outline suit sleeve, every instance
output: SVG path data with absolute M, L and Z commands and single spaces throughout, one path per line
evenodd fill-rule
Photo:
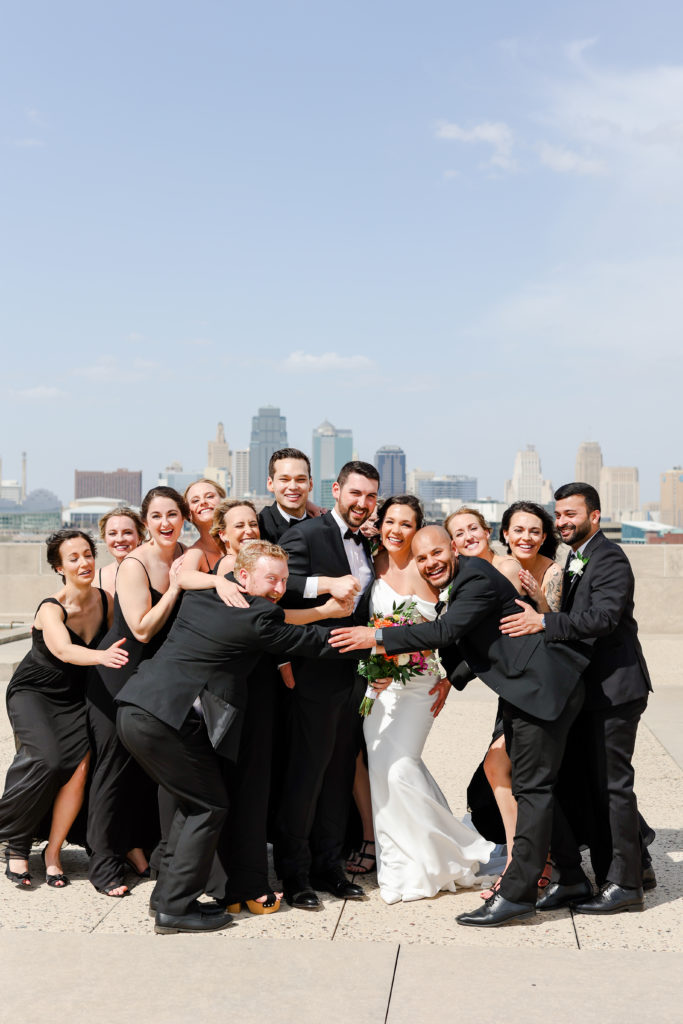
M 297 527 L 290 527 L 281 537 L 279 543 L 287 551 L 288 557 L 289 576 L 287 582 L 288 605 L 293 597 L 297 601 L 303 601 L 306 581 L 311 574 L 310 554 L 308 544 L 302 530 Z
M 256 625 L 256 630 L 261 642 L 263 649 L 273 654 L 314 658 L 319 657 L 329 658 L 334 657 L 357 661 L 369 655 L 371 649 L 357 650 L 342 654 L 328 643 L 331 627 L 318 625 L 297 626 L 287 624 L 284 620 L 284 614 L 281 609 L 267 609 L 260 615 Z
M 590 585 L 590 603 L 588 608 L 578 611 L 546 613 L 546 642 L 558 642 L 568 640 L 590 641 L 609 634 L 616 628 L 631 598 L 633 591 L 633 574 L 627 557 L 617 549 L 595 561 L 589 579 L 585 582 Z M 581 586 L 581 580 L 576 585 Z
M 457 591 L 455 598 L 441 617 L 433 622 L 392 627 L 383 630 L 383 644 L 387 653 L 394 654 L 409 651 L 438 648 L 447 650 L 498 607 L 500 603 L 495 591 L 484 577 L 473 575 L 462 582 Z

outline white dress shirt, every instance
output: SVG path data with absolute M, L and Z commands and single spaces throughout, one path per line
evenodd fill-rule
M 363 544 L 358 544 L 350 538 L 344 538 L 345 534 L 350 527 L 341 517 L 336 510 L 332 509 L 331 513 L 339 527 L 351 575 L 355 576 L 360 582 L 360 591 L 354 599 L 354 611 L 357 606 L 361 596 L 373 577 L 373 572 L 364 548 Z M 307 599 L 318 597 L 318 577 L 308 577 L 306 582 L 303 596 Z

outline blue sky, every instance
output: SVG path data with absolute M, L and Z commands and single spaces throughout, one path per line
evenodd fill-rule
M 682 326 L 683 14 L 674 2 L 545 3 L 265 2 L 26 2 L 5 13 L 0 64 L 0 329 L 4 348 L 0 384 L 0 454 L 5 478 L 18 475 L 21 449 L 29 453 L 29 487 L 47 486 L 69 501 L 75 468 L 143 468 L 147 486 L 172 459 L 201 471 L 219 418 L 233 447 L 248 445 L 250 419 L 260 404 L 277 404 L 287 417 L 290 442 L 309 450 L 311 430 L 324 419 L 353 430 L 360 456 L 370 459 L 381 444 L 401 444 L 411 466 L 479 476 L 481 495 L 501 496 L 517 449 L 534 442 L 555 485 L 572 476 L 578 442 L 597 438 L 609 465 L 639 465 L 643 501 L 658 497 L 657 473 L 683 461 L 680 356 Z

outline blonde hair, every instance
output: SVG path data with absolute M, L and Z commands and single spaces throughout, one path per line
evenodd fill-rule
M 236 576 L 243 569 L 247 572 L 251 572 L 261 557 L 281 559 L 288 562 L 288 554 L 282 547 L 265 540 L 250 540 L 242 544 L 236 558 L 233 571 Z
M 233 498 L 224 498 L 214 509 L 212 525 L 209 532 L 211 536 L 224 553 L 227 553 L 227 549 L 219 534 L 224 528 L 224 519 L 226 514 L 232 509 L 238 507 L 249 507 L 258 518 L 257 511 L 253 503 L 249 500 Z
M 98 525 L 101 538 L 105 540 L 106 525 L 110 518 L 117 516 L 125 516 L 133 521 L 140 543 L 144 541 L 147 533 L 146 528 L 138 512 L 128 506 L 121 505 L 108 512 L 100 518 Z
M 475 517 L 482 528 L 490 534 L 491 532 L 491 527 L 487 522 L 482 513 L 477 509 L 471 507 L 463 506 L 448 516 L 444 523 L 444 527 L 450 535 L 449 524 L 456 516 L 467 514 Z
M 224 499 L 226 496 L 226 491 L 220 484 L 213 480 L 208 478 L 202 478 L 195 481 L 187 486 L 183 494 L 184 499 L 187 501 L 187 497 L 190 490 L 198 484 L 207 484 L 214 487 L 220 498 Z

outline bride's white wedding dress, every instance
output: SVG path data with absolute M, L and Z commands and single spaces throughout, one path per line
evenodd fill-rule
M 488 862 L 495 845 L 454 817 L 443 794 L 422 760 L 423 748 L 434 720 L 430 709 L 436 697 L 428 692 L 439 678 L 433 674 L 411 677 L 405 685 L 394 682 L 375 699 L 371 714 L 364 720 L 376 845 L 378 882 L 383 900 L 389 904 L 435 896 L 439 891 L 479 885 L 484 879 L 474 877 L 479 865 Z M 394 604 L 413 600 L 423 620 L 434 620 L 435 606 L 420 598 L 397 594 L 384 580 L 378 579 L 372 586 L 372 614 L 391 614 Z

